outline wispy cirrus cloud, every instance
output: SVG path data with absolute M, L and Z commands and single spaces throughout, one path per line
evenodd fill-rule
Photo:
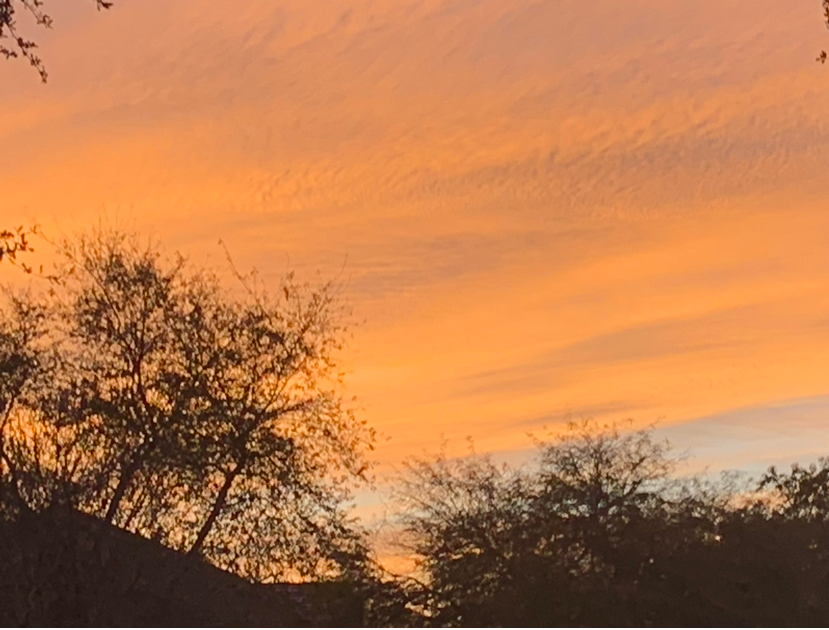
M 826 35 L 813 5 L 762 0 L 747 11 L 744 0 L 594 2 L 517 0 L 293 0 L 230 3 L 213 0 L 123 0 L 104 16 L 81 4 L 57 7 L 58 28 L 43 35 L 43 55 L 50 63 L 51 83 L 44 88 L 22 66 L 5 64 L 0 101 L 0 176 L 6 220 L 72 229 L 104 213 L 127 216 L 176 246 L 204 254 L 221 235 L 241 266 L 257 265 L 266 279 L 292 266 L 346 277 L 360 327 L 347 357 L 351 384 L 369 418 L 393 439 L 379 451 L 385 462 L 436 442 L 438 434 L 475 436 L 486 449 L 523 448 L 526 430 L 567 413 L 687 423 L 697 418 L 825 393 L 829 272 L 826 163 L 829 156 L 829 84 L 825 70 L 813 60 Z

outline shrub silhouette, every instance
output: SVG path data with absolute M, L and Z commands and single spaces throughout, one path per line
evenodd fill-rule
M 460 626 L 636 626 L 825 625 L 829 620 L 827 601 L 829 582 L 829 532 L 823 500 L 827 493 L 826 464 L 782 474 L 773 469 L 755 486 L 727 477 L 715 482 L 675 475 L 680 458 L 650 430 L 624 433 L 619 427 L 589 423 L 573 424 L 562 438 L 538 444 L 537 459 L 524 470 L 500 466 L 480 455 L 452 461 L 443 456 L 411 462 L 398 494 L 405 537 L 423 578 L 409 595 L 431 624 Z

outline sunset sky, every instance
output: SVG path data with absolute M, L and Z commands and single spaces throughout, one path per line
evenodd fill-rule
M 660 424 L 663 433 L 713 467 L 789 463 L 829 452 L 829 67 L 814 60 L 829 43 L 818 0 L 291 0 L 117 0 L 112 10 L 97 13 L 92 0 L 51 2 L 54 30 L 37 30 L 20 17 L 20 28 L 38 39 L 51 77 L 46 85 L 22 62 L 0 62 L 0 226 L 39 223 L 52 238 L 105 220 L 134 227 L 201 261 L 223 262 L 222 238 L 240 268 L 256 267 L 267 283 L 293 268 L 305 279 L 340 277 L 357 326 L 344 359 L 349 393 L 383 436 L 376 455 L 383 467 L 448 442 L 460 449 L 470 435 L 479 450 L 516 458 L 532 444 L 526 434 L 560 427 L 568 416 Z

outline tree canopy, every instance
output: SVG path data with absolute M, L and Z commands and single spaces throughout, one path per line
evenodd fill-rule
M 652 429 L 636 431 L 589 422 L 573 424 L 561 437 L 539 442 L 535 459 L 523 469 L 497 465 L 486 455 L 451 460 L 442 455 L 412 462 L 398 489 L 402 540 L 417 562 L 420 581 L 409 583 L 408 597 L 431 626 L 642 626 L 825 625 L 829 619 L 826 595 L 829 582 L 829 485 L 826 460 L 806 468 L 795 465 L 789 474 L 772 469 L 756 484 L 729 475 L 719 479 L 679 475 L 682 459 L 667 443 L 657 440 Z
M 312 288 L 286 276 L 274 295 L 244 278 L 236 290 L 227 289 L 215 274 L 191 267 L 181 256 L 165 257 L 155 245 L 142 245 L 137 237 L 104 230 L 61 244 L 61 261 L 45 293 L 9 296 L 0 331 L 0 371 L 3 375 L 0 468 L 11 504 L 34 510 L 62 502 L 128 530 L 207 559 L 218 566 L 259 581 L 330 576 L 349 570 L 348 563 L 361 552 L 361 538 L 346 511 L 353 487 L 365 480 L 373 433 L 344 403 L 337 377 L 335 355 L 342 344 L 343 320 L 334 285 Z

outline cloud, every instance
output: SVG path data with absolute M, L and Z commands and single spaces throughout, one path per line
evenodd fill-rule
M 479 436 L 489 448 L 520 447 L 525 430 L 565 412 L 635 416 L 646 423 L 662 415 L 677 423 L 738 406 L 755 407 L 827 391 L 821 358 L 829 348 L 827 340 L 826 162 L 829 157 L 829 87 L 824 69 L 812 61 L 826 34 L 812 7 L 762 0 L 747 11 L 743 0 L 593 2 L 520 0 L 291 0 L 230 3 L 217 0 L 122 0 L 107 14 L 60 5 L 55 31 L 42 34 L 53 81 L 44 88 L 18 64 L 1 66 L 9 75 L 0 94 L 0 183 L 7 220 L 73 229 L 104 212 L 124 216 L 198 256 L 213 251 L 221 235 L 242 267 L 256 264 L 267 278 L 283 273 L 287 260 L 304 273 L 339 274 L 344 264 L 357 319 L 366 319 L 345 359 L 367 416 L 393 439 L 380 450 L 386 461 L 436 441 L 439 432 Z

